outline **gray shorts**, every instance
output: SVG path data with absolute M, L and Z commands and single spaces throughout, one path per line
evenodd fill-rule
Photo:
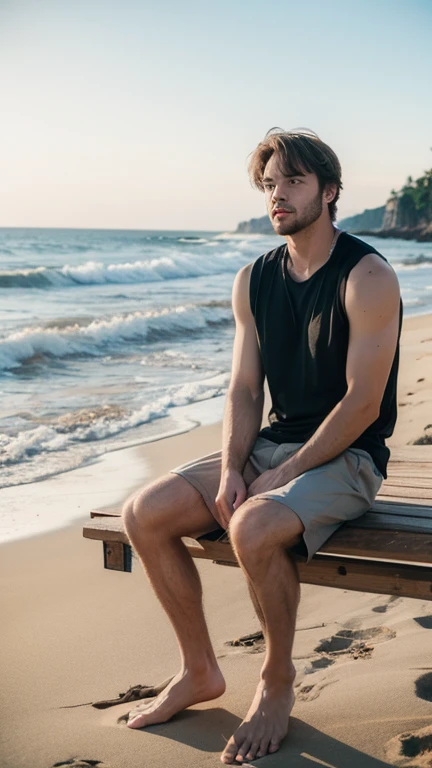
M 350 448 L 329 462 L 307 471 L 285 485 L 264 493 L 258 494 L 255 498 L 275 500 L 285 505 L 295 512 L 304 525 L 303 540 L 297 551 L 307 556 L 308 561 L 344 521 L 355 519 L 365 513 L 372 505 L 383 479 L 369 454 L 362 449 Z M 215 528 L 223 528 L 215 502 L 219 487 L 221 472 L 221 450 L 177 467 L 170 471 L 185 478 L 200 494 L 215 519 Z M 285 443 L 279 445 L 263 437 L 258 437 L 243 471 L 243 476 L 247 487 L 264 471 L 275 468 L 301 447 L 303 443 Z

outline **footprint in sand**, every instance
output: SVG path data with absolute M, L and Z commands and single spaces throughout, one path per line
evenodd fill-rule
M 432 702 L 432 672 L 429 672 L 417 678 L 415 682 L 416 696 L 424 700 Z
M 381 613 L 385 613 L 390 607 L 394 607 L 399 601 L 400 603 L 400 598 L 396 596 L 392 595 L 384 605 L 380 605 L 373 608 L 372 609 L 373 612 Z
M 426 629 L 432 629 L 432 614 L 430 615 L 415 617 L 414 619 L 420 626 Z
M 330 657 L 322 656 L 313 660 L 309 666 L 305 670 L 306 674 L 312 674 L 319 670 L 326 668 L 330 666 L 335 663 L 335 659 Z
M 405 732 L 395 737 L 388 742 L 385 749 L 387 760 L 394 766 L 401 768 L 429 768 L 432 764 L 432 725 L 412 732 Z
M 296 694 L 296 699 L 299 701 L 306 701 L 308 702 L 317 699 L 323 689 L 332 684 L 337 682 L 337 679 L 330 679 L 322 678 L 320 681 L 314 684 L 302 685 Z
M 338 631 L 335 635 L 330 638 L 321 640 L 319 645 L 314 650 L 318 653 L 323 653 L 333 655 L 349 654 L 356 658 L 370 656 L 374 646 L 367 644 L 372 640 L 374 643 L 386 641 L 392 639 L 396 636 L 396 632 L 384 626 L 360 630 L 354 630 L 346 629 Z

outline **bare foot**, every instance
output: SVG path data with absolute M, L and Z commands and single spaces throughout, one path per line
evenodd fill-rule
M 296 698 L 292 687 L 280 689 L 271 688 L 262 680 L 258 686 L 253 702 L 245 719 L 231 738 L 221 756 L 221 762 L 228 764 L 254 759 L 277 751 L 288 730 L 288 719 Z
M 197 703 L 214 699 L 222 695 L 225 690 L 225 681 L 218 667 L 212 669 L 205 675 L 197 675 L 190 672 L 181 672 L 173 678 L 170 684 L 152 701 L 145 704 L 139 705 L 130 712 L 127 726 L 134 729 L 165 722 L 184 709 Z

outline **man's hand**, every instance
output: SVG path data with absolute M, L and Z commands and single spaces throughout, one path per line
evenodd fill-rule
M 221 481 L 215 503 L 225 528 L 228 528 L 232 516 L 235 510 L 246 500 L 247 492 L 246 485 L 240 472 L 233 470 L 227 470 L 222 473 Z
M 271 469 L 264 472 L 249 486 L 248 491 L 247 498 L 266 492 L 285 485 L 295 478 L 296 475 L 294 471 L 290 469 L 288 460 L 281 465 L 274 469 Z

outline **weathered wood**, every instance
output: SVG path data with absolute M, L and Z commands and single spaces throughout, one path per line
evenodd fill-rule
M 104 561 L 104 568 L 126 572 L 131 572 L 132 568 L 132 553 L 130 545 L 119 541 L 103 541 Z
M 121 515 L 121 510 L 119 509 L 115 509 L 107 511 L 103 510 L 91 510 L 90 515 L 91 518 L 100 517 L 120 517 Z
M 432 601 L 432 568 L 425 566 L 368 560 L 332 557 L 318 554 L 308 563 L 298 559 L 297 564 L 300 581 L 304 583 L 313 584 L 350 590 L 419 598 Z M 230 545 L 207 541 L 200 539 L 201 548 L 187 547 L 195 558 L 210 559 L 219 564 L 238 565 Z
M 388 474 L 372 507 L 366 514 L 340 527 L 327 541 L 309 563 L 305 563 L 304 558 L 296 557 L 301 582 L 361 591 L 404 596 L 432 600 L 432 449 L 427 446 L 410 446 L 392 452 Z M 84 526 L 84 537 L 104 541 L 105 567 L 123 570 L 131 570 L 131 548 L 118 510 L 105 511 L 93 510 L 91 514 L 92 520 Z M 238 566 L 237 560 L 228 541 L 212 541 L 201 536 L 199 540 L 184 538 L 184 542 L 193 557 L 212 560 L 220 564 Z
M 104 517 L 96 518 L 83 525 L 83 536 L 86 538 L 105 541 L 117 541 L 128 544 L 129 542 L 128 538 L 123 526 L 123 522 L 121 517 Z
M 426 600 L 432 600 L 432 572 L 431 568 L 405 564 L 397 564 L 374 561 L 341 559 L 330 557 L 316 556 L 308 564 L 298 563 L 300 582 L 349 590 L 411 597 Z
M 369 512 L 380 514 L 385 521 L 385 515 L 416 517 L 421 517 L 432 518 L 432 505 L 427 505 L 408 503 L 403 503 L 398 500 L 392 501 L 382 499 L 374 502 L 370 508 Z
M 410 487 L 411 488 L 421 488 L 428 489 L 430 494 L 432 495 L 432 477 L 426 477 L 422 472 L 417 475 L 413 475 L 409 477 L 405 474 L 391 474 L 385 482 L 382 487 L 388 488 L 388 485 L 394 486 L 400 488 Z
M 402 498 L 403 503 L 409 503 L 410 500 L 405 498 L 400 494 L 393 496 L 389 496 L 391 495 L 380 497 L 379 495 L 376 499 L 381 500 L 391 503 L 400 503 Z M 430 508 L 431 506 L 431 501 L 428 499 L 420 499 L 416 498 L 415 503 L 416 505 L 425 507 Z
M 432 519 L 427 517 L 412 517 L 397 515 L 384 515 L 367 512 L 357 520 L 345 524 L 350 527 L 361 528 L 367 527 L 372 528 L 390 530 L 395 530 L 410 532 L 428 533 L 432 536 Z
M 409 486 L 404 486 L 402 492 L 399 486 L 386 482 L 386 484 L 381 487 L 379 494 L 380 497 L 393 496 L 399 496 L 399 494 L 406 499 L 424 499 L 431 503 L 432 501 L 432 491 L 430 488 Z
M 426 536 L 422 533 L 412 532 L 407 535 L 405 531 L 384 530 L 352 528 L 347 526 L 342 526 L 333 536 L 324 543 L 320 549 L 320 553 L 351 557 L 359 557 L 369 559 L 374 558 L 406 562 L 426 563 L 432 565 L 432 536 Z
M 410 464 L 413 462 L 432 462 L 432 451 L 430 446 L 412 445 L 404 447 L 391 449 L 391 456 L 390 463 L 393 464 L 403 462 Z

